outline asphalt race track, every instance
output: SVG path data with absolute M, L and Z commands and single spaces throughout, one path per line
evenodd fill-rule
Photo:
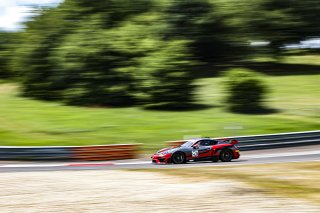
M 261 164 L 276 163 L 295 162 L 316 161 L 320 161 L 320 145 L 316 145 L 312 146 L 308 146 L 289 148 L 284 148 L 241 152 L 241 158 L 230 162 L 189 162 L 186 164 L 176 165 L 172 164 L 166 165 L 158 165 L 152 164 L 150 158 L 146 158 L 130 160 L 114 161 L 72 162 L 20 162 L 0 161 L 0 172 L 4 172 L 49 171 L 78 170 L 94 170 L 117 169 L 129 169 L 152 168 L 178 168 L 197 167 L 220 166 L 231 166 L 244 165 Z

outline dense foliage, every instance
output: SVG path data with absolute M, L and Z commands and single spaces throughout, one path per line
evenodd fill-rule
M 57 7 L 39 9 L 36 17 L 26 23 L 25 31 L 14 34 L 2 33 L 0 45 L 0 77 L 8 77 L 13 73 L 21 79 L 25 96 L 48 100 L 56 100 L 71 104 L 82 105 L 127 106 L 136 104 L 151 105 L 164 105 L 187 104 L 193 102 L 195 87 L 193 82 L 196 77 L 199 65 L 206 67 L 232 63 L 245 58 L 254 53 L 247 43 L 253 40 L 270 40 L 272 52 L 278 55 L 283 51 L 282 46 L 287 43 L 300 41 L 311 36 L 320 36 L 319 19 L 320 8 L 317 0 L 298 1 L 294 0 L 248 0 L 244 1 L 228 0 L 163 0 L 159 1 L 145 0 L 106 0 L 102 1 L 80 0 L 66 0 Z M 251 79 L 245 90 L 237 90 L 245 92 L 252 87 L 256 89 L 261 87 L 259 82 Z M 262 99 L 258 96 L 251 99 Z
M 0 79 L 6 79 L 14 76 L 11 69 L 10 68 L 11 59 L 13 56 L 13 49 L 16 47 L 17 43 L 16 44 L 18 36 L 17 33 L 12 33 L 0 32 Z

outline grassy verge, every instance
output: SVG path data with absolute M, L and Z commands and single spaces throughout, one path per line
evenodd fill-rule
M 38 101 L 17 96 L 19 89 L 17 84 L 11 83 L 0 83 L 0 145 L 76 145 L 99 144 L 130 143 L 144 143 L 144 150 L 153 151 L 164 146 L 164 141 L 180 139 L 186 136 L 210 136 L 215 137 L 233 135 L 260 134 L 296 131 L 314 130 L 320 128 L 320 92 L 319 88 L 320 82 L 320 75 L 303 75 L 293 76 L 267 76 L 266 80 L 270 86 L 271 92 L 267 102 L 268 107 L 276 110 L 275 113 L 260 115 L 248 115 L 231 113 L 226 111 L 222 102 L 223 92 L 221 85 L 222 78 L 212 78 L 202 79 L 197 83 L 201 86 L 199 92 L 199 103 L 206 105 L 208 108 L 191 111 L 160 111 L 144 110 L 138 107 L 128 108 L 89 108 L 65 106 L 57 103 Z
M 149 169 L 146 171 L 160 172 L 165 174 L 177 176 L 185 178 L 188 181 L 197 181 L 221 179 L 225 180 L 227 179 L 239 181 L 250 185 L 260 190 L 264 193 L 308 200 L 320 205 L 320 185 L 317 183 L 320 178 L 320 162 L 309 162 L 307 163 L 291 163 L 279 164 L 257 165 L 228 167 L 215 167 L 195 168 L 173 169 Z
M 293 56 L 283 57 L 283 59 L 281 60 L 283 63 L 292 64 L 301 64 L 316 65 L 320 65 L 319 55 L 301 55 L 299 56 Z
M 308 65 L 320 65 L 319 55 L 318 54 L 314 54 L 314 55 L 309 54 L 307 55 L 296 55 L 286 56 L 276 59 L 270 56 L 268 57 L 254 57 L 249 61 L 252 62 L 276 62 L 285 64 L 289 64 Z

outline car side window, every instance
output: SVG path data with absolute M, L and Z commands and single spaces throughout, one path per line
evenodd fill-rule
M 218 142 L 219 141 L 211 140 L 210 143 L 211 147 L 212 145 L 216 145 Z
M 211 140 L 201 140 L 200 143 L 201 146 L 210 146 L 211 144 Z

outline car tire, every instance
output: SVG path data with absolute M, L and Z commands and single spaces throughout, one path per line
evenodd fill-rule
M 219 160 L 219 156 L 212 156 L 212 162 L 218 162 Z
M 229 149 L 223 149 L 220 153 L 220 160 L 223 162 L 230 162 L 233 158 L 233 154 L 231 150 Z
M 185 155 L 181 152 L 176 152 L 178 153 L 174 153 L 171 158 L 172 163 L 177 164 L 181 164 L 186 163 L 186 159 Z

